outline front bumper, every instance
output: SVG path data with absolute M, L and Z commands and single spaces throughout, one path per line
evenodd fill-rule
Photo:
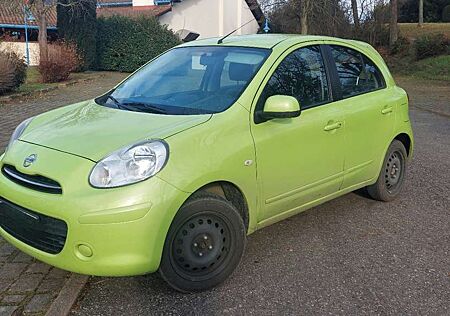
M 128 276 L 154 272 L 158 269 L 166 235 L 175 213 L 187 198 L 187 193 L 181 191 L 157 177 L 129 186 L 112 189 L 94 189 L 88 183 L 88 175 L 95 162 L 72 155 L 28 143 L 16 142 L 5 156 L 0 157 L 0 168 L 5 164 L 13 165 L 22 172 L 30 174 L 39 174 L 58 181 L 63 189 L 63 194 L 52 194 L 36 191 L 13 182 L 0 173 L 0 197 L 21 207 L 46 216 L 64 221 L 67 225 L 67 237 L 61 252 L 54 254 L 39 250 L 19 240 L 0 227 L 0 235 L 22 251 L 42 261 L 59 268 L 83 274 L 103 276 Z M 23 168 L 21 163 L 31 152 L 38 156 L 37 162 L 28 168 Z

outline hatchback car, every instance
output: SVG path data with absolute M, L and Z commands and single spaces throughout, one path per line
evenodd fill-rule
M 406 168 L 413 149 L 413 139 L 408 112 L 408 99 L 404 90 L 397 86 L 381 57 L 370 45 L 356 41 L 325 37 L 276 35 L 252 35 L 194 41 L 175 47 L 151 61 L 103 96 L 41 114 L 20 124 L 14 132 L 5 154 L 0 157 L 0 233 L 8 241 L 24 252 L 54 266 L 79 273 L 102 276 L 128 276 L 159 272 L 172 287 L 181 291 L 195 291 L 210 288 L 225 280 L 237 266 L 243 254 L 248 234 L 329 200 L 364 187 L 374 199 L 387 202 L 398 196 L 404 181 Z

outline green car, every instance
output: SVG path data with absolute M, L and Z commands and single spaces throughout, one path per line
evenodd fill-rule
M 174 289 L 187 292 L 208 289 L 224 281 L 235 269 L 243 255 L 247 236 L 257 230 L 352 191 L 365 187 L 372 199 L 390 201 L 399 195 L 413 148 L 413 139 L 408 110 L 407 93 L 397 86 L 381 57 L 370 45 L 357 41 L 315 36 L 272 35 L 230 36 L 224 40 L 208 39 L 183 44 L 170 50 L 151 61 L 106 94 L 95 99 L 60 108 L 24 121 L 15 131 L 5 153 L 0 158 L 0 235 L 20 250 L 42 261 L 63 269 L 83 274 L 102 276 L 130 276 L 158 272 Z

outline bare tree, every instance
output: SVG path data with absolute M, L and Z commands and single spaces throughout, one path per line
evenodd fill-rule
M 305 35 L 308 34 L 308 22 L 313 6 L 313 0 L 302 0 L 301 3 L 301 14 L 300 18 L 301 24 L 301 34 Z
M 423 0 L 419 0 L 419 21 L 418 26 L 421 27 L 423 26 L 423 4 L 424 6 Z
M 390 0 L 390 31 L 389 44 L 392 49 L 393 46 L 398 38 L 398 25 L 397 21 L 398 19 L 397 4 L 397 0 Z
M 352 9 L 353 19 L 356 30 L 358 30 L 360 25 L 358 9 L 357 0 L 351 0 L 351 5 Z

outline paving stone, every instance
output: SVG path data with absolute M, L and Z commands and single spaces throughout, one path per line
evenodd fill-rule
M 0 293 L 6 290 L 14 281 L 14 279 L 0 279 Z
M 2 303 L 15 304 L 19 304 L 25 299 L 26 295 L 21 295 L 17 294 L 19 295 L 7 295 L 3 297 L 2 302 Z
M 26 268 L 27 264 L 23 263 L 5 263 L 2 267 L 0 271 L 0 283 L 4 280 L 17 278 L 22 272 Z
M 16 282 L 9 288 L 9 292 L 22 292 L 35 291 L 40 283 L 44 276 L 41 274 L 22 274 Z
M 13 259 L 13 262 L 30 263 L 34 260 L 34 258 L 22 252 L 18 252 L 20 253 Z
M 39 286 L 37 290 L 37 292 L 41 293 L 42 292 L 57 292 L 61 290 L 61 289 L 64 285 L 67 279 L 63 278 L 45 278 Z
M 53 268 L 47 276 L 47 278 L 66 278 L 69 274 L 69 272 L 56 268 Z
M 18 306 L 0 306 L 0 315 L 3 316 L 9 316 L 13 315 L 14 311 L 16 311 L 17 308 L 18 310 Z
M 7 243 L 4 243 L 0 248 L 0 256 L 8 256 L 17 251 L 17 249 L 11 245 Z
M 28 268 L 26 272 L 29 273 L 40 273 L 45 274 L 50 270 L 51 266 L 41 262 L 33 262 Z
M 51 300 L 52 300 L 53 296 L 52 294 L 35 294 L 29 302 L 25 307 L 24 311 L 26 312 L 33 313 L 41 312 L 46 310 L 50 304 Z

